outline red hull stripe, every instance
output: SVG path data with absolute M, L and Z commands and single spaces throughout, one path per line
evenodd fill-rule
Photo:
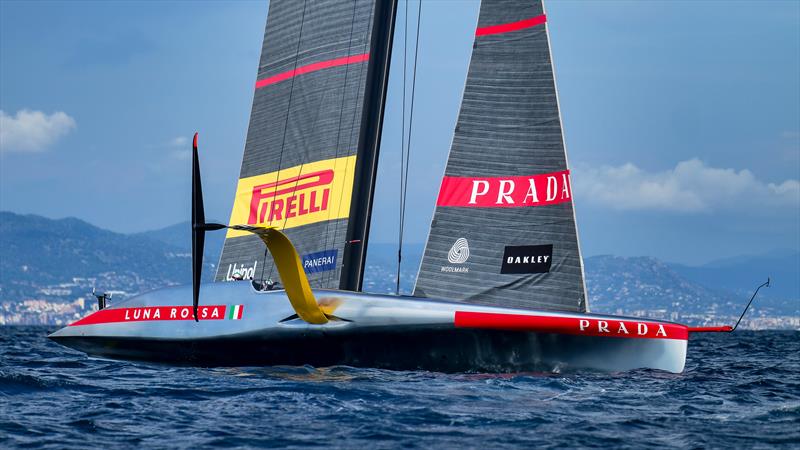
M 557 172 L 526 176 L 488 177 L 455 177 L 447 176 L 443 177 L 437 202 L 437 206 L 491 208 L 527 207 L 551 205 L 571 201 L 571 187 L 568 170 Z
M 600 319 L 591 317 L 581 318 L 506 314 L 456 311 L 455 316 L 455 327 L 493 329 L 549 333 L 608 337 L 688 340 L 688 329 L 684 325 L 643 321 Z
M 691 333 L 698 332 L 730 332 L 734 329 L 730 326 L 711 326 L 709 327 L 688 327 L 688 331 Z
M 540 25 L 546 22 L 546 15 L 541 15 L 515 22 L 490 26 L 477 28 L 475 35 L 480 36 L 499 34 L 520 30 Z
M 192 306 L 154 306 L 152 307 L 124 308 L 113 308 L 100 310 L 71 324 L 71 326 L 124 322 L 159 321 L 194 320 L 193 311 Z M 199 320 L 225 320 L 226 305 L 209 305 L 207 306 L 199 306 L 198 311 L 198 316 Z M 241 318 L 241 310 L 238 317 Z
M 289 79 L 299 75 L 314 72 L 320 70 L 339 66 L 359 63 L 368 61 L 369 57 L 369 52 L 363 54 L 348 56 L 320 62 L 314 63 L 299 67 L 295 69 L 274 75 L 270 77 L 257 81 L 255 87 L 257 89 Z

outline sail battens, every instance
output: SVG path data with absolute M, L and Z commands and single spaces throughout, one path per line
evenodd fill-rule
M 546 23 L 546 15 L 542 14 L 531 18 L 520 20 L 515 22 L 489 26 L 480 27 L 476 29 L 475 36 L 482 36 L 507 33 L 533 27 L 539 25 Z
M 257 81 L 255 87 L 257 89 L 286 80 L 296 76 L 334 67 L 365 62 L 369 60 L 369 53 L 353 55 L 310 64 L 303 66 Z
M 352 208 L 354 187 L 357 183 L 359 159 L 373 151 L 362 152 L 364 129 L 379 126 L 364 120 L 372 89 L 368 74 L 372 66 L 385 58 L 374 51 L 373 42 L 386 40 L 390 30 L 376 28 L 376 18 L 395 13 L 379 0 L 278 0 L 270 2 L 256 79 L 249 125 L 239 179 L 229 223 L 233 225 L 272 226 L 283 230 L 295 245 L 313 288 L 334 288 L 339 286 L 344 258 L 346 234 L 353 221 Z M 226 237 L 216 276 L 217 282 L 244 278 L 278 281 L 273 259 L 257 236 L 230 229 Z M 325 255 L 325 264 L 318 264 L 320 254 Z
M 415 289 L 415 295 L 448 298 L 462 302 L 531 309 L 586 311 L 586 303 L 581 261 L 573 210 L 572 188 L 567 164 L 543 7 L 540 0 L 488 0 L 481 3 L 476 36 L 456 127 Z M 464 261 L 448 257 L 457 246 L 468 248 L 468 256 Z

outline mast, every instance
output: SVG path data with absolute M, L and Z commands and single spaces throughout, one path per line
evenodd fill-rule
M 362 287 L 377 170 L 378 158 L 388 83 L 391 54 L 397 5 L 397 0 L 378 0 L 375 6 L 373 30 L 370 47 L 372 52 L 367 73 L 367 81 L 357 155 L 350 213 L 343 256 L 343 265 L 339 288 L 343 290 L 360 291 Z

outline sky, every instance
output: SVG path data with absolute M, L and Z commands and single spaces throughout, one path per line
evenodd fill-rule
M 545 3 L 583 254 L 647 255 L 685 264 L 701 264 L 721 258 L 800 250 L 800 1 L 688 1 L 660 2 L 555 0 Z M 145 231 L 188 220 L 190 211 L 190 137 L 199 130 L 207 218 L 227 222 L 239 172 L 268 4 L 254 1 L 200 2 L 21 2 L 0 0 L 0 209 L 55 218 L 72 216 L 118 232 Z M 478 1 L 428 0 L 423 2 L 405 242 L 424 243 L 457 116 L 478 12 Z M 397 240 L 400 154 L 401 47 L 394 48 L 371 236 L 372 242 L 391 243 Z M 404 25 L 399 15 L 395 43 L 402 42 Z

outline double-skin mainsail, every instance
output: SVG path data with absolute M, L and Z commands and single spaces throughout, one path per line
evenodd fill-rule
M 358 290 L 361 285 L 385 96 L 396 5 L 396 0 L 274 0 L 270 3 L 243 160 L 229 225 L 273 226 L 284 231 L 296 246 L 312 287 Z M 273 260 L 258 237 L 243 231 L 228 230 L 215 281 L 245 278 L 264 280 L 277 278 Z
M 464 302 L 535 309 L 587 311 L 587 302 L 566 155 L 544 11 L 541 0 L 491 0 L 482 2 L 460 113 L 415 289 L 414 296 L 446 298 Z M 274 226 L 285 231 L 296 245 L 312 287 L 360 290 L 385 98 L 396 0 L 271 1 L 270 6 L 245 150 L 230 224 Z M 239 276 L 263 280 L 275 278 L 272 259 L 257 237 L 231 229 L 226 239 L 216 278 L 220 282 Z

